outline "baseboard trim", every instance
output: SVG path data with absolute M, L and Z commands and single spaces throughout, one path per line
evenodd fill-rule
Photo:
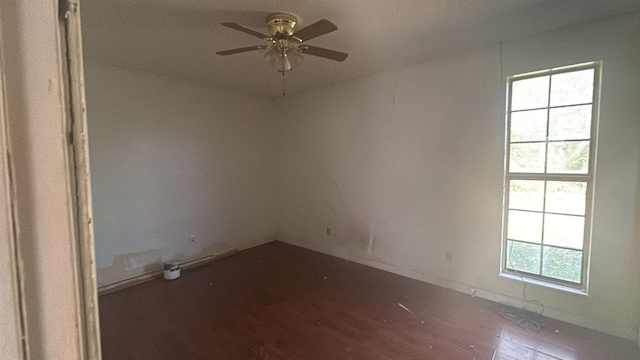
M 352 254 L 345 251 L 337 251 L 328 249 L 306 242 L 282 236 L 278 236 L 279 241 L 349 261 L 417 280 L 457 291 L 471 295 L 471 291 L 478 297 L 510 306 L 521 308 L 524 306 L 523 300 L 485 290 L 469 285 L 409 270 Z M 633 330 L 622 328 L 613 324 L 604 323 L 591 319 L 546 306 L 544 315 L 548 317 L 601 332 L 633 341 L 637 341 L 640 347 L 640 335 Z
M 150 281 L 154 279 L 163 278 L 163 270 L 154 270 L 132 277 L 98 287 L 98 295 L 101 296 Z M 234 249 L 223 252 L 208 255 L 179 262 L 182 272 L 186 272 L 194 270 L 207 265 L 212 262 L 238 253 L 241 249 Z
M 189 271 L 204 266 L 213 261 L 215 261 L 234 254 L 240 251 L 276 241 L 276 234 L 264 238 L 240 244 L 232 249 L 225 250 L 215 253 L 184 260 L 179 262 L 182 271 Z M 97 291 L 99 296 L 104 295 L 133 286 L 155 279 L 163 277 L 163 272 L 162 265 L 159 265 L 158 268 L 152 269 L 142 273 L 126 278 L 110 282 L 102 285 L 98 285 Z

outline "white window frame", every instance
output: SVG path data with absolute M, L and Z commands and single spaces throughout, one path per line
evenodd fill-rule
M 592 215 L 594 192 L 594 179 L 596 158 L 601 72 L 602 63 L 599 61 L 585 63 L 515 75 L 507 77 L 507 101 L 505 151 L 503 217 L 501 267 L 500 275 L 521 280 L 540 285 L 568 291 L 586 294 L 588 289 Z M 510 172 L 509 166 L 510 160 L 512 97 L 513 81 L 577 71 L 594 68 L 591 127 L 589 150 L 589 162 L 586 174 L 563 173 L 559 174 Z M 587 182 L 584 221 L 584 235 L 582 251 L 582 258 L 581 281 L 577 283 L 549 277 L 542 275 L 543 246 L 547 246 L 542 239 L 540 258 L 540 274 L 534 274 L 508 268 L 508 241 L 507 234 L 509 203 L 509 185 L 511 180 L 573 181 Z M 553 108 L 548 102 L 546 107 L 547 111 Z M 552 141 L 545 139 L 545 147 Z M 542 214 L 546 213 L 543 207 Z M 546 152 L 545 163 L 548 156 Z

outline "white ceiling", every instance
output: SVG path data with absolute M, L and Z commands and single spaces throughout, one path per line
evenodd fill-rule
M 266 34 L 265 17 L 272 12 L 289 12 L 299 17 L 301 28 L 324 18 L 337 25 L 339 30 L 311 40 L 307 44 L 349 53 L 349 57 L 342 63 L 306 55 L 303 63 L 286 74 L 285 85 L 289 94 L 383 71 L 395 69 L 495 45 L 499 43 L 640 10 L 640 0 L 305 0 L 81 0 L 85 59 L 96 62 L 146 71 L 195 82 L 271 97 L 282 94 L 282 76 L 263 61 L 261 51 L 225 56 L 215 55 L 216 51 L 263 44 L 258 38 L 221 26 L 221 22 L 236 22 Z

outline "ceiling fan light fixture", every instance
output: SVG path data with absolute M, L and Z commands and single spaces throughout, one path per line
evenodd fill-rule
M 266 17 L 266 22 L 269 32 L 272 36 L 276 36 L 278 34 L 288 35 L 292 35 L 296 29 L 298 23 L 298 19 L 293 15 L 285 13 L 275 13 L 270 15 Z
M 269 43 L 269 45 L 258 45 L 215 52 L 223 56 L 265 49 L 264 60 L 278 71 L 284 73 L 301 64 L 305 55 L 309 55 L 336 61 L 344 61 L 349 54 L 337 51 L 309 45 L 304 42 L 337 30 L 337 26 L 324 18 L 297 31 L 298 20 L 294 15 L 285 13 L 273 13 L 266 18 L 266 23 L 270 36 L 266 35 L 242 25 L 235 23 L 222 23 L 223 26 L 257 37 Z
M 302 63 L 303 57 L 299 50 L 291 45 L 285 48 L 281 48 L 275 45 L 264 54 L 264 59 L 267 63 L 275 68 L 280 72 L 284 72 L 292 70 L 293 66 L 297 66 Z

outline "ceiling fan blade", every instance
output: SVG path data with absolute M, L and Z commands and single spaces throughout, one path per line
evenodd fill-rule
M 303 53 L 306 54 L 325 58 L 337 61 L 344 61 L 349 55 L 346 53 L 308 45 L 302 45 L 297 48 Z
M 334 31 L 338 29 L 336 25 L 325 19 L 323 19 L 302 29 L 292 34 L 297 37 L 303 41 L 307 41 L 311 39 Z
M 265 35 L 239 24 L 235 23 L 222 23 L 221 25 L 228 27 L 232 29 L 240 31 L 254 36 L 264 40 L 264 39 L 268 39 L 271 37 L 266 35 Z
M 259 50 L 261 50 L 269 48 L 269 46 L 252 46 L 248 47 L 238 48 L 234 49 L 216 52 L 216 54 L 221 55 L 230 55 L 245 52 Z

